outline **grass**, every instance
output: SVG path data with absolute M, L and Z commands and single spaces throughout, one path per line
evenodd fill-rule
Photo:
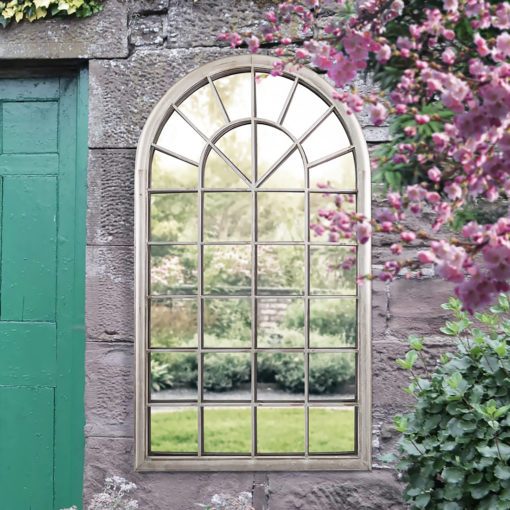
M 204 409 L 204 448 L 206 453 L 247 454 L 251 452 L 251 411 L 249 407 L 229 408 L 214 407 Z M 304 449 L 304 408 L 295 408 L 260 407 L 257 414 L 257 452 L 266 454 L 289 453 L 302 453 Z M 311 453 L 341 453 L 352 452 L 355 448 L 355 423 L 354 410 L 346 408 L 330 408 L 316 407 L 310 409 L 310 423 L 309 444 Z M 151 448 L 153 453 L 196 453 L 198 441 L 197 426 L 198 420 L 197 409 L 177 408 L 171 411 L 154 412 L 151 417 Z

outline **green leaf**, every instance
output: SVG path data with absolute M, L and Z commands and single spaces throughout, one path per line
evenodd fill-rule
M 498 464 L 495 469 L 494 472 L 495 476 L 499 479 L 504 480 L 509 480 L 510 478 L 510 466 Z
M 453 483 L 454 484 L 459 483 L 463 481 L 465 477 L 465 471 L 459 468 L 451 467 L 452 468 L 446 467 L 448 468 L 444 468 L 441 474 L 442 478 L 449 483 Z
M 486 496 L 490 491 L 490 486 L 486 483 L 482 483 L 484 484 L 478 484 L 477 486 L 470 489 L 470 493 L 473 498 L 477 500 L 479 500 Z
M 417 508 L 421 509 L 425 509 L 430 501 L 431 498 L 430 494 L 426 493 L 427 494 L 421 494 L 414 499 L 414 504 Z

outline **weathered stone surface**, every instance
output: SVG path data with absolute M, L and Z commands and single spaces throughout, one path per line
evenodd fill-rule
M 445 281 L 436 279 L 410 280 L 400 279 L 393 282 L 390 287 L 390 298 L 388 332 L 392 335 L 404 341 L 410 334 L 425 335 L 439 335 L 439 330 L 449 316 L 448 312 L 441 308 L 441 304 L 445 303 L 453 294 L 453 285 Z
M 390 136 L 388 127 L 378 127 L 371 125 L 366 124 L 367 120 L 365 116 L 359 119 L 362 124 L 363 128 L 363 134 L 367 143 L 379 143 L 386 142 L 390 140 Z
M 169 0 L 132 0 L 132 12 L 136 13 L 157 12 L 165 12 L 168 8 Z
M 88 339 L 112 341 L 134 341 L 134 287 L 133 248 L 116 246 L 106 247 L 98 247 L 92 246 L 87 248 L 86 287 L 87 296 L 86 315 L 86 323 L 87 335 Z
M 206 49 L 174 50 L 152 50 L 143 48 L 137 51 L 128 60 L 96 61 L 90 62 L 90 90 L 89 143 L 90 147 L 105 148 L 135 148 L 143 126 L 154 106 L 174 83 L 194 69 L 207 62 L 237 53 L 229 48 L 221 49 L 216 48 Z
M 72 58 L 122 58 L 128 56 L 127 25 L 128 6 L 126 0 L 106 0 L 104 9 L 101 13 L 86 19 L 56 19 L 40 20 L 36 23 L 23 22 L 18 25 L 13 23 L 7 30 L 0 30 L 0 59 L 43 59 Z
M 86 423 L 85 432 L 87 436 L 120 437 L 133 437 L 134 429 L 134 390 L 135 386 L 134 367 L 134 349 L 132 344 L 117 344 L 94 342 L 88 342 L 86 352 L 86 393 L 85 397 L 86 413 Z
M 114 474 L 124 477 L 137 484 L 138 488 L 136 496 L 140 504 L 140 509 L 147 510 L 197 510 L 197 503 L 207 503 L 214 493 L 224 493 L 235 494 L 242 491 L 251 491 L 253 484 L 253 473 L 136 473 L 133 469 L 134 458 L 133 440 L 123 438 L 110 438 L 88 437 L 86 444 L 85 477 L 85 507 L 94 493 L 100 490 L 105 477 Z
M 168 14 L 169 26 L 168 47 L 180 47 L 219 46 L 218 35 L 225 29 L 234 29 L 240 32 L 255 30 L 271 2 L 270 0 L 263 1 L 239 0 L 202 0 L 195 2 L 188 0 L 174 0 L 170 2 Z
M 124 245 L 133 245 L 134 217 L 134 196 L 135 150 L 113 150 L 93 150 L 89 152 L 88 194 L 87 243 L 91 245 L 105 244 Z
M 385 471 L 374 471 L 370 473 L 316 473 L 270 474 L 270 489 L 269 510 L 382 510 L 395 510 L 404 508 L 401 497 L 401 487 L 392 473 Z
M 132 18 L 130 25 L 130 42 L 135 46 L 162 45 L 166 38 L 166 21 L 163 17 L 156 15 L 151 15 L 149 16 L 137 16 Z
M 375 279 L 372 283 L 372 340 L 382 340 L 386 332 L 388 319 L 389 295 L 389 285 L 386 283 Z

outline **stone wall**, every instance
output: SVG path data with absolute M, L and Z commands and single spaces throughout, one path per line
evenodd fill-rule
M 201 64 L 232 54 L 232 50 L 217 43 L 216 34 L 224 26 L 251 27 L 268 1 L 230 0 L 106 0 L 106 10 L 101 14 L 88 20 L 48 21 L 11 27 L 0 33 L 0 58 L 36 59 L 77 58 L 89 60 L 90 77 L 89 130 L 89 188 L 87 230 L 87 341 L 85 502 L 101 487 L 103 479 L 110 474 L 122 475 L 139 485 L 138 496 L 143 510 L 192 510 L 218 492 L 253 491 L 257 510 L 404 509 L 400 496 L 400 486 L 394 471 L 380 463 L 379 456 L 393 449 L 396 437 L 391 425 L 393 415 L 405 409 L 411 401 L 402 389 L 406 383 L 406 375 L 395 367 L 395 361 L 406 349 L 405 340 L 410 332 L 430 337 L 427 350 L 432 357 L 446 347 L 444 340 L 436 336 L 445 316 L 439 305 L 451 294 L 451 287 L 430 275 L 420 282 L 400 279 L 390 284 L 376 282 L 373 287 L 373 429 L 374 469 L 368 473 L 135 473 L 133 467 L 134 379 L 134 356 L 133 185 L 135 150 L 142 127 L 155 103 L 174 82 Z M 366 115 L 359 115 L 365 135 L 371 147 L 387 139 L 387 129 L 370 126 Z M 374 266 L 381 264 L 389 249 L 376 239 L 373 252 Z

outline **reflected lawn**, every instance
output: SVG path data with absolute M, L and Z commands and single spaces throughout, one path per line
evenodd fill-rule
M 196 452 L 197 424 L 196 410 L 190 409 L 181 409 L 174 411 L 153 412 L 151 419 L 151 449 L 155 452 Z M 315 428 L 311 433 L 314 450 L 318 452 L 349 452 L 354 450 L 355 437 L 353 422 L 353 411 L 345 409 L 339 410 L 324 408 L 314 408 L 313 423 L 320 423 L 320 429 Z M 208 438 L 205 438 L 209 451 L 245 452 L 247 448 L 246 425 L 248 409 L 241 409 L 235 414 L 229 409 L 215 409 L 208 410 L 207 431 Z M 282 452 L 295 450 L 292 446 L 302 443 L 304 424 L 302 418 L 302 409 L 280 408 L 278 414 L 272 419 L 270 414 L 264 416 L 264 428 L 275 433 L 264 433 L 264 451 Z

